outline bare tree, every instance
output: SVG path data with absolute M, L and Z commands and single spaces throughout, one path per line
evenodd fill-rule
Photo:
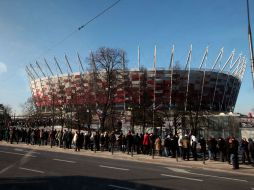
M 34 115 L 36 112 L 36 108 L 34 104 L 34 99 L 33 101 L 32 97 L 29 97 L 24 104 L 21 105 L 22 110 L 23 114 L 28 115 Z
M 8 105 L 6 105 L 0 104 L 0 111 L 1 109 L 0 118 L 0 126 L 7 126 L 8 122 L 11 120 L 12 108 Z
M 93 72 L 93 85 L 94 101 L 96 105 L 96 109 L 98 114 L 102 131 L 106 130 L 105 129 L 105 124 L 106 118 L 112 114 L 113 110 L 112 110 L 116 96 L 117 88 L 123 81 L 121 77 L 123 65 L 123 61 L 125 61 L 125 53 L 123 50 L 103 47 L 95 51 L 90 53 L 88 60 L 90 64 L 91 68 Z

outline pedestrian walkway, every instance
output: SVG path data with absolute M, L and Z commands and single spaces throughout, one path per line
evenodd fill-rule
M 133 161 L 146 163 L 157 164 L 167 166 L 190 168 L 201 168 L 205 170 L 214 170 L 218 171 L 231 173 L 245 175 L 250 175 L 254 176 L 254 169 L 253 165 L 244 165 L 240 164 L 240 169 L 236 170 L 232 170 L 232 165 L 229 165 L 227 162 L 211 161 L 206 160 L 204 163 L 202 160 L 196 161 L 186 161 L 179 158 L 178 159 L 174 158 L 158 156 L 154 156 L 139 154 L 131 154 L 123 153 L 119 151 L 114 152 L 104 151 L 97 151 L 85 150 L 83 149 L 79 152 L 74 151 L 74 149 L 65 149 L 54 146 L 51 148 L 50 146 L 28 145 L 23 143 L 15 144 L 11 144 L 4 141 L 0 141 L 0 147 L 5 146 L 21 148 L 27 148 L 35 150 L 54 152 L 60 152 L 70 154 L 82 155 L 86 156 L 97 157 L 101 157 L 111 159 L 115 159 Z

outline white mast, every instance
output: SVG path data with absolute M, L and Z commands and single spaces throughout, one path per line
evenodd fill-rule
M 224 101 L 227 89 L 228 83 L 230 73 L 230 69 L 227 73 L 227 77 L 226 84 L 224 90 L 223 95 L 220 106 L 220 111 L 221 111 Z M 233 60 L 235 51 L 234 49 L 226 62 L 220 71 L 221 72 L 223 71 L 228 64 L 229 62 L 231 67 L 232 63 L 233 65 Z
M 223 72 L 223 71 L 228 64 L 229 62 L 230 64 L 231 65 L 232 65 L 232 61 L 234 57 L 235 51 L 234 49 L 226 62 L 219 72 Z
M 154 90 L 153 105 L 153 129 L 155 134 L 155 120 L 154 122 L 155 118 L 155 108 L 156 104 L 155 106 L 156 100 L 156 95 L 155 97 L 156 93 L 155 95 L 156 87 L 156 46 L 155 44 L 154 53 L 154 63 L 153 68 L 154 66 L 153 70 L 154 68 Z
M 79 53 L 77 53 L 78 61 L 78 63 L 81 68 L 84 74 L 85 71 L 80 57 Z
M 126 83 L 125 78 L 126 80 L 125 69 L 125 55 L 123 51 L 122 54 L 122 64 L 123 76 L 123 80 L 124 86 L 123 84 L 124 98 L 124 113 L 126 110 L 126 96 L 125 87 Z
M 141 87 L 140 74 L 141 74 L 140 71 L 140 48 L 138 45 L 138 68 L 139 82 L 139 107 L 141 103 Z
M 156 92 L 156 46 L 155 44 L 154 53 L 154 63 L 153 67 L 154 71 L 154 97 L 153 101 L 154 105 L 153 104 L 153 109 L 155 109 L 156 97 L 155 90 Z
M 189 85 L 190 71 L 190 64 L 192 52 L 192 46 L 191 44 L 187 59 L 186 64 L 186 65 L 185 69 L 186 71 L 188 66 L 188 70 L 187 83 L 186 96 L 185 103 L 185 112 L 187 110 L 187 106 L 188 98 Z
M 217 64 L 221 59 L 223 54 L 224 48 L 221 48 L 221 49 L 218 56 L 217 57 L 212 68 L 212 72 L 214 70 Z
M 170 79 L 171 77 L 170 84 L 171 82 L 170 87 L 170 103 L 169 101 L 170 104 L 170 108 L 172 105 L 172 91 L 173 87 L 172 89 L 173 83 L 173 75 L 174 61 L 174 44 L 171 51 L 170 65 L 169 70 L 170 68 Z
M 206 62 L 208 54 L 208 47 L 206 47 L 206 49 L 200 65 L 199 69 L 201 69 L 204 63 L 205 65 L 205 67 L 203 73 L 202 85 L 201 90 L 200 100 L 199 105 L 199 109 L 197 110 L 200 110 L 202 102 L 203 96 L 203 92 L 205 79 L 206 73 Z

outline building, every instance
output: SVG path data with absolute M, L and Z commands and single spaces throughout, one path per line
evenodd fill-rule
M 177 68 L 174 64 L 172 52 L 169 69 L 158 69 L 155 64 L 152 70 L 141 69 L 131 70 L 124 69 L 112 71 L 116 82 L 114 85 L 113 95 L 111 95 L 113 108 L 119 114 L 124 112 L 134 105 L 140 105 L 146 103 L 148 108 L 152 110 L 168 109 L 175 109 L 183 111 L 191 110 L 209 111 L 210 113 L 227 112 L 233 111 L 235 106 L 246 64 L 246 58 L 241 55 L 234 60 L 234 50 L 227 61 L 222 67 L 218 67 L 218 62 L 220 62 L 223 51 L 222 48 L 211 69 L 206 68 L 205 63 L 208 52 L 207 48 L 198 70 L 190 67 L 191 49 L 188 55 L 187 61 L 184 69 Z M 37 61 L 37 69 L 31 65 L 26 69 L 29 78 L 32 95 L 35 104 L 41 113 L 64 109 L 76 109 L 81 106 L 94 107 L 98 112 L 102 111 L 96 108 L 106 102 L 105 95 L 102 91 L 108 88 L 105 80 L 103 80 L 105 73 L 101 71 L 97 72 L 97 79 L 94 78 L 94 73 L 89 71 L 64 73 L 54 75 L 47 63 L 48 70 L 50 70 L 51 75 L 46 76 Z M 67 59 L 67 61 L 71 71 L 72 69 Z

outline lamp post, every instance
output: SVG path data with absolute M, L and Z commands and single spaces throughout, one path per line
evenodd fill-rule
M 134 115 L 133 111 L 134 111 L 132 107 L 130 108 L 131 112 L 131 130 L 133 134 L 134 132 Z
M 152 114 L 153 119 L 152 117 L 153 132 L 155 134 L 156 133 L 155 124 L 155 104 L 154 102 L 153 106 L 152 110 L 153 108 L 152 112 L 153 116 Z
M 88 131 L 90 132 L 91 119 L 90 116 L 90 110 L 88 109 L 86 110 L 87 116 L 87 123 Z

